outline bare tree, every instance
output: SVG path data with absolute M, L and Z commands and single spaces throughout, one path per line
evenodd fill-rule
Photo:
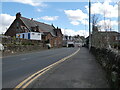
M 93 19 L 91 19 L 92 21 L 92 28 L 93 32 L 96 31 L 98 31 L 98 27 L 99 29 L 98 24 L 99 20 L 99 16 L 95 14 L 93 14 L 91 18 Z
M 99 33 L 97 33 L 99 28 L 101 27 L 99 26 L 98 25 L 99 19 L 99 15 L 93 14 L 91 18 L 92 26 L 92 37 L 91 35 L 92 39 L 91 42 L 92 40 L 92 44 L 90 45 L 97 47 L 100 45 L 98 39 L 99 38 L 97 34 Z

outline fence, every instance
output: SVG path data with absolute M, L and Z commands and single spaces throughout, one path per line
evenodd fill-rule
M 119 88 L 120 90 L 120 54 L 104 48 L 99 48 L 91 47 L 91 51 L 93 54 L 94 56 L 95 54 L 96 59 L 101 65 L 104 69 L 105 69 L 108 81 L 109 82 L 111 87 L 114 88 Z

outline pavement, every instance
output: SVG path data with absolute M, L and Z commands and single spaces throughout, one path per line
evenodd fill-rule
M 105 72 L 97 62 L 94 57 L 86 48 L 82 47 L 78 53 L 72 57 L 60 64 L 51 69 L 44 74 L 33 82 L 33 83 L 30 84 L 28 88 L 109 88 L 109 86 L 108 84 L 105 76 L 106 76 Z
M 31 75 L 44 68 L 54 63 L 67 56 L 68 56 L 77 50 L 79 48 L 55 48 L 57 49 L 52 49 L 39 51 L 35 52 L 19 54 L 17 55 L 7 56 L 2 58 L 2 87 L 5 88 L 13 88 Z

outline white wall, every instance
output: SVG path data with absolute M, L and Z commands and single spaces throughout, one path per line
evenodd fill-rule
M 41 33 L 31 32 L 30 33 L 30 39 L 35 40 L 41 40 L 42 34 Z
M 16 34 L 16 37 L 17 39 L 19 34 L 21 39 L 22 37 L 23 39 L 23 34 L 24 34 L 24 39 L 28 39 L 28 34 L 30 33 L 30 39 L 33 40 L 42 40 L 42 34 L 41 33 L 33 32 L 28 32 L 28 33 L 20 33 Z
M 16 33 L 16 37 L 17 39 L 19 34 L 21 39 L 22 37 L 23 39 L 23 34 L 24 34 L 24 39 L 28 39 L 28 33 L 22 33 L 18 33 L 17 35 Z

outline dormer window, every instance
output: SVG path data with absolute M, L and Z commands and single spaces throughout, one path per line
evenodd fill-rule
M 18 26 L 16 30 L 17 30 L 18 32 L 19 28 Z
M 35 31 L 35 27 L 31 27 L 31 31 L 35 32 L 33 31 Z
M 25 28 L 26 27 L 23 27 L 23 31 Z

